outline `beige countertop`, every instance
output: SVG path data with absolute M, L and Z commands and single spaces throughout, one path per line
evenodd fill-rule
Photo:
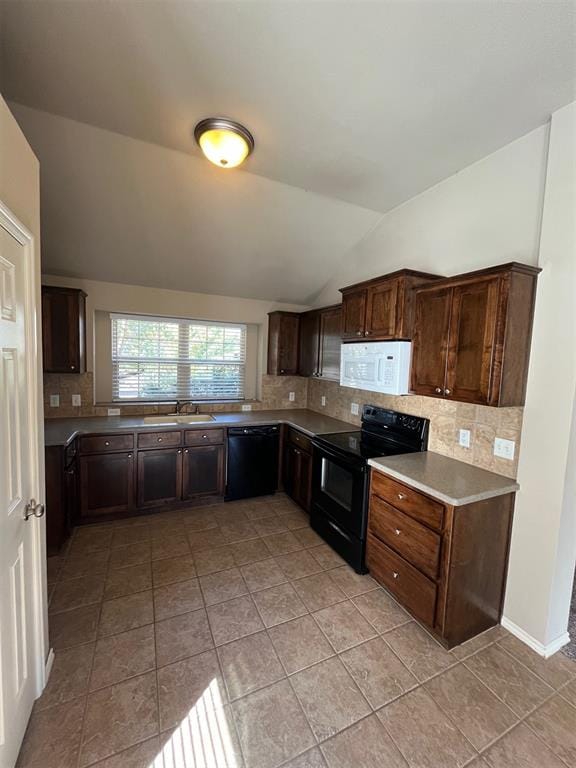
M 395 456 L 370 459 L 369 465 L 385 474 L 450 505 L 459 506 L 514 492 L 519 488 L 518 483 L 514 480 L 439 454 L 428 452 L 404 454 Z
M 185 428 L 203 428 L 219 426 L 223 427 L 274 424 L 288 424 L 311 436 L 341 432 L 358 431 L 358 426 L 305 409 L 282 409 L 227 413 L 213 413 L 211 420 L 194 424 L 173 424 L 168 417 L 164 423 L 147 423 L 144 416 L 107 417 L 88 417 L 52 419 L 45 420 L 45 446 L 64 446 L 70 443 L 77 435 L 95 433 L 109 433 L 125 431 Z

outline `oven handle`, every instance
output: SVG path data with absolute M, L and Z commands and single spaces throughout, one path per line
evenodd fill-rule
M 327 524 L 332 528 L 340 535 L 346 539 L 347 541 L 352 542 L 352 540 L 350 536 L 330 519 L 327 515 L 324 519 Z
M 367 472 L 367 465 L 364 463 L 360 463 L 352 459 L 348 459 L 340 454 L 332 451 L 323 444 L 316 443 L 315 441 L 312 441 L 313 446 L 321 453 L 341 463 L 354 468 L 363 473 Z

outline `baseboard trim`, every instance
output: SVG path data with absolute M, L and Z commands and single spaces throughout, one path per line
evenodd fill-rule
M 541 643 L 530 635 L 524 630 L 506 617 L 502 617 L 501 624 L 504 628 L 524 643 L 541 656 L 547 659 L 553 655 L 563 647 L 570 642 L 570 637 L 567 631 L 565 633 L 551 642 L 545 645 Z
M 53 665 L 55 656 L 53 648 L 51 648 L 49 652 L 48 657 L 45 664 L 44 685 L 45 686 L 47 685 Z

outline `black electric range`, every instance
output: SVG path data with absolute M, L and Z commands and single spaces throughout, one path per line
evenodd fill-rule
M 361 431 L 323 435 L 313 439 L 313 460 L 311 526 L 359 573 L 366 573 L 365 554 L 368 507 L 368 459 L 373 458 L 427 450 L 429 419 L 368 405 L 364 405 L 362 416 Z

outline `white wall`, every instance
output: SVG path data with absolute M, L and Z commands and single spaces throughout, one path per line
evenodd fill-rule
M 518 626 L 545 649 L 553 649 L 564 642 L 576 552 L 576 483 L 574 461 L 574 442 L 573 412 L 576 380 L 576 102 L 552 114 L 539 263 L 543 270 L 539 278 L 518 479 L 520 484 L 516 507 L 505 612 L 506 619 Z
M 530 264 L 537 264 L 546 161 L 548 127 L 544 126 L 524 136 L 384 215 L 373 230 L 355 247 L 348 252 L 328 283 L 314 301 L 317 307 L 340 300 L 339 288 L 404 267 L 447 275 L 456 274 L 509 261 L 519 261 Z

